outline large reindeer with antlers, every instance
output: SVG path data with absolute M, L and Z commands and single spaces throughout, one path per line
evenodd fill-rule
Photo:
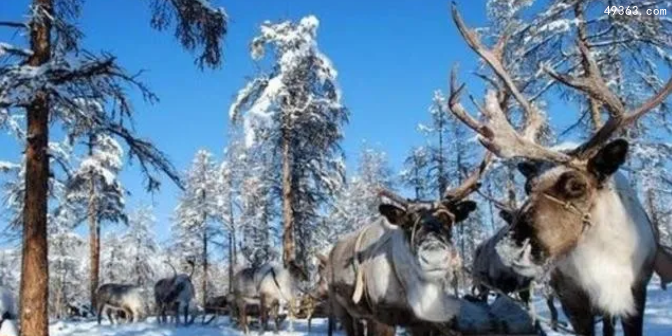
M 460 265 L 460 258 L 451 241 L 451 228 L 466 219 L 476 208 L 475 202 L 466 199 L 479 185 L 479 180 L 491 157 L 489 153 L 479 167 L 460 187 L 446 191 L 443 199 L 433 202 L 407 200 L 387 190 L 381 190 L 380 195 L 390 201 L 379 206 L 382 218 L 342 238 L 334 245 L 329 258 L 329 293 L 332 304 L 332 311 L 341 321 L 348 336 L 358 335 L 354 321 L 360 319 L 374 320 L 374 335 L 393 335 L 395 325 L 407 326 L 416 331 L 423 327 L 423 321 L 447 322 L 459 313 L 461 307 L 458 299 L 447 292 L 453 273 Z
M 502 49 L 506 43 L 506 35 L 491 50 L 483 45 L 476 33 L 466 26 L 454 4 L 453 17 L 459 31 L 468 44 L 490 67 L 527 116 L 527 124 L 522 134 L 516 131 L 503 112 L 494 90 L 488 90 L 481 112 L 487 120 L 485 124 L 470 116 L 458 100 L 463 86 L 458 87 L 453 72 L 449 109 L 454 115 L 480 135 L 479 140 L 489 150 L 501 158 L 516 158 L 523 159 L 518 168 L 526 178 L 525 189 L 528 195 L 526 202 L 516 211 L 506 238 L 501 240 L 497 246 L 498 253 L 503 261 L 521 275 L 537 277 L 552 268 L 553 285 L 575 331 L 582 335 L 594 335 L 595 315 L 602 313 L 621 318 L 625 335 L 642 335 L 646 288 L 654 270 L 667 282 L 672 280 L 671 258 L 658 245 L 656 231 L 630 184 L 618 169 L 626 161 L 628 142 L 622 139 L 608 141 L 616 132 L 630 125 L 664 101 L 672 91 L 672 79 L 661 90 L 636 109 L 629 112 L 619 98 L 608 88 L 584 40 L 578 40 L 579 50 L 587 69 L 582 77 L 574 78 L 546 69 L 558 82 L 583 92 L 603 104 L 611 117 L 588 141 L 569 152 L 553 151 L 534 142 L 541 118 L 539 111 L 521 93 L 502 63 Z

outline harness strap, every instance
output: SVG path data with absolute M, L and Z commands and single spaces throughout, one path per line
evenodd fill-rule
M 368 226 L 364 227 L 355 240 L 353 258 L 353 266 L 355 274 L 355 288 L 352 297 L 353 302 L 356 304 L 361 300 L 363 294 L 364 288 L 364 276 L 363 272 L 360 268 L 361 261 L 359 252 L 364 234 L 368 231 Z
M 543 193 L 542 195 L 549 200 L 556 203 L 560 205 L 567 211 L 571 211 L 580 216 L 581 216 L 583 225 L 582 230 L 582 234 L 588 227 L 592 226 L 592 219 L 590 213 L 581 209 L 572 202 L 570 201 L 564 201 L 557 198 L 547 193 Z

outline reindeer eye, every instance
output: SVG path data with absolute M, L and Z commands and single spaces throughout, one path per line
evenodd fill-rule
M 443 225 L 448 226 L 452 225 L 453 223 L 453 217 L 445 210 L 440 210 L 442 211 L 438 211 L 434 214 Z
M 557 185 L 561 189 L 560 191 L 566 196 L 574 198 L 583 196 L 586 192 L 587 186 L 586 180 L 576 173 L 571 172 L 561 175 L 560 179 Z

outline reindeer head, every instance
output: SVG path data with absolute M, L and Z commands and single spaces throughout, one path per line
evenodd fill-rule
M 455 72 L 452 77 L 449 104 L 450 111 L 460 120 L 479 134 L 479 140 L 485 147 L 499 157 L 506 159 L 515 158 L 522 159 L 518 169 L 526 178 L 525 190 L 528 196 L 524 204 L 516 211 L 504 211 L 503 216 L 510 224 L 508 237 L 498 244 L 497 249 L 502 260 L 523 276 L 539 276 L 547 264 L 570 251 L 579 243 L 585 229 L 591 225 L 591 212 L 611 177 L 627 159 L 628 143 L 624 140 L 615 140 L 605 145 L 615 132 L 633 122 L 659 104 L 672 92 L 672 80 L 657 94 L 634 111 L 627 111 L 621 101 L 609 88 L 600 74 L 600 70 L 583 40 L 577 40 L 585 68 L 584 76 L 577 78 L 571 78 L 546 69 L 550 76 L 561 83 L 583 92 L 606 108 L 610 115 L 609 119 L 588 141 L 569 152 L 555 151 L 535 143 L 543 123 L 541 114 L 533 104 L 524 97 L 517 87 L 502 61 L 503 51 L 508 39 L 507 33 L 490 49 L 483 45 L 475 32 L 466 26 L 454 5 L 453 17 L 458 29 L 468 44 L 490 67 L 497 76 L 497 80 L 493 80 L 498 91 L 490 90 L 486 93 L 485 102 L 481 111 L 488 123 L 484 124 L 470 116 L 459 102 L 459 96 L 463 86 L 457 87 Z M 510 104 L 507 99 L 515 99 L 523 112 L 526 124 L 523 131 L 519 133 L 509 122 L 505 111 Z
M 465 220 L 476 207 L 476 202 L 464 199 L 479 187 L 478 181 L 487 166 L 491 156 L 488 154 L 475 173 L 466 180 L 462 185 L 455 189 L 447 191 L 443 199 L 435 202 L 407 200 L 386 190 L 381 191 L 380 195 L 392 200 L 395 204 L 382 203 L 379 207 L 380 212 L 390 224 L 400 227 L 403 231 L 411 251 L 426 279 L 448 278 L 452 277 L 453 266 L 459 262 L 459 256 L 452 243 L 452 226 Z

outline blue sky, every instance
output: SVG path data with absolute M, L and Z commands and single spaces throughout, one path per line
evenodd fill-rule
M 83 45 L 91 50 L 112 52 L 129 72 L 146 70 L 142 78 L 160 98 L 159 104 L 147 105 L 135 94 L 136 121 L 138 133 L 153 140 L 172 160 L 179 170 L 187 169 L 196 150 L 205 148 L 220 158 L 226 144 L 227 112 L 233 96 L 245 82 L 246 77 L 255 75 L 255 68 L 248 51 L 248 43 L 257 34 L 260 23 L 266 20 L 300 19 L 304 15 L 315 14 L 319 19 L 318 41 L 321 49 L 334 63 L 339 73 L 338 80 L 351 114 L 350 123 L 346 126 L 344 146 L 350 170 L 355 167 L 358 152 L 363 140 L 386 151 L 395 170 L 399 168 L 410 147 L 422 143 L 422 139 L 415 129 L 418 122 L 428 119 L 427 110 L 434 90 L 447 88 L 448 71 L 454 62 L 460 62 L 463 79 L 467 80 L 473 90 L 481 85 L 467 74 L 476 64 L 474 55 L 457 33 L 449 14 L 449 1 L 445 0 L 344 0 L 340 1 L 300 0 L 213 0 L 214 4 L 225 7 L 231 19 L 224 45 L 225 62 L 221 69 L 200 71 L 193 63 L 193 56 L 182 49 L 172 35 L 172 31 L 158 32 L 150 28 L 148 0 L 89 1 L 85 2 L 80 26 L 86 35 Z M 166 178 L 161 192 L 152 196 L 143 191 L 137 165 L 123 171 L 122 180 L 133 195 L 129 200 L 131 206 L 139 202 L 154 203 L 157 215 L 160 238 L 167 238 L 171 215 L 179 192 Z M 457 1 L 469 25 L 481 25 L 485 19 L 485 1 Z M 15 20 L 26 12 L 28 0 L 0 0 L 0 20 Z M 0 139 L 0 160 L 17 160 L 19 151 L 11 138 L 3 135 Z M 13 37 L 0 31 L 0 41 Z

